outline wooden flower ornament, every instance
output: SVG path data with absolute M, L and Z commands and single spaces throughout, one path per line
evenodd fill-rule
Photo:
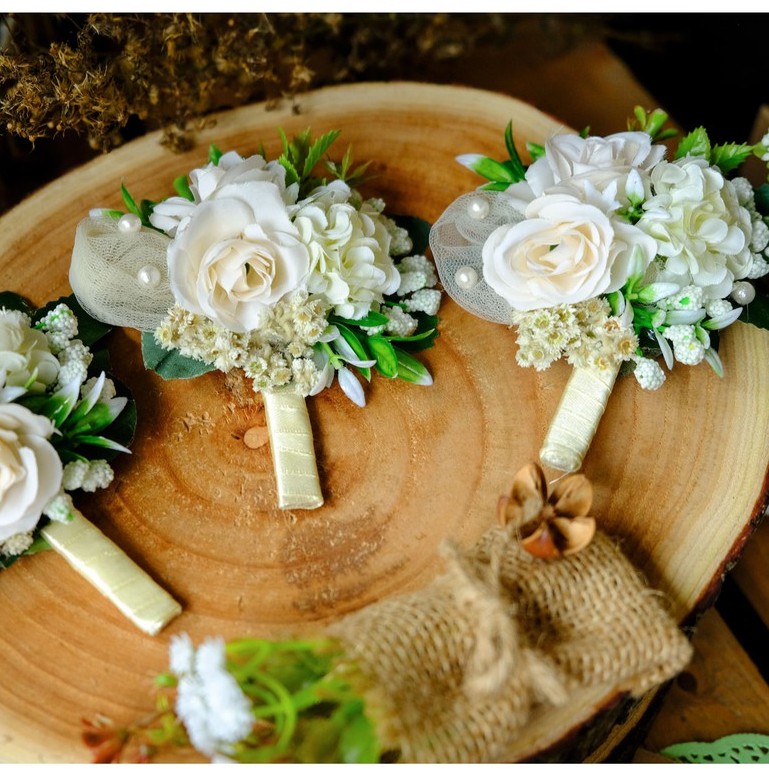
M 519 529 L 522 547 L 533 556 L 549 560 L 579 552 L 592 541 L 596 528 L 596 519 L 587 515 L 592 505 L 593 495 L 591 482 L 582 474 L 568 476 L 557 483 L 551 493 L 547 494 L 547 483 L 541 467 L 535 463 L 529 463 L 515 474 L 510 494 L 500 497 L 497 509 L 499 522 L 504 526 L 513 523 Z

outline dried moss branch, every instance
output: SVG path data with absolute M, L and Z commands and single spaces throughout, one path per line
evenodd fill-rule
M 509 40 L 526 16 L 490 14 L 350 14 L 328 13 L 247 14 L 95 14 L 86 15 L 4 14 L 0 28 L 0 131 L 32 141 L 71 132 L 87 137 L 92 147 L 108 150 L 122 141 L 125 127 L 138 121 L 145 129 L 163 128 L 167 145 L 179 149 L 212 111 L 255 101 L 292 98 L 308 88 L 335 82 L 389 78 L 413 79 L 423 74 L 426 64 L 464 56 L 481 43 Z

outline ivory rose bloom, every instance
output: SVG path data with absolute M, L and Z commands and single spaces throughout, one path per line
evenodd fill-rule
M 192 171 L 189 175 L 189 187 L 194 199 L 192 201 L 179 196 L 173 196 L 156 205 L 150 217 L 151 224 L 172 237 L 186 225 L 193 214 L 197 205 L 211 197 L 215 192 L 231 184 L 240 184 L 252 181 L 266 181 L 274 184 L 286 204 L 295 203 L 298 193 L 298 184 L 293 184 L 287 188 L 285 182 L 285 168 L 276 161 L 268 162 L 259 154 L 244 159 L 237 152 L 231 151 L 222 155 L 217 164 L 209 163 L 203 167 Z
M 196 207 L 187 224 L 170 243 L 167 255 L 171 290 L 178 304 L 189 311 L 204 315 L 229 330 L 240 332 L 254 330 L 260 326 L 266 309 L 303 284 L 309 268 L 309 252 L 300 240 L 298 230 L 291 222 L 278 187 L 269 181 L 250 181 L 219 188 Z
M 382 302 L 384 294 L 394 293 L 400 285 L 400 275 L 389 254 L 391 237 L 378 211 L 364 203 L 359 210 L 348 202 L 350 191 L 345 183 L 333 182 L 312 197 L 309 203 L 299 209 L 294 219 L 301 239 L 306 245 L 310 254 L 310 273 L 307 287 L 311 293 L 325 298 L 337 314 L 346 318 L 361 318 L 367 314 L 373 302 Z
M 483 275 L 488 284 L 516 310 L 530 310 L 575 303 L 617 290 L 626 283 L 632 271 L 645 270 L 655 255 L 655 241 L 631 225 L 610 219 L 599 209 L 566 195 L 547 195 L 532 202 L 527 208 L 525 220 L 500 227 L 492 233 L 483 246 Z
M 672 163 L 662 162 L 651 173 L 655 195 L 643 205 L 644 213 L 636 226 L 655 239 L 660 258 L 655 265 L 653 280 L 676 283 L 683 288 L 692 284 L 702 288 L 706 300 L 725 298 L 731 291 L 734 281 L 747 277 L 753 263 L 750 248 L 752 230 L 750 212 L 740 205 L 733 184 L 702 158 L 686 157 Z
M 544 156 L 538 159 L 526 170 L 525 181 L 510 186 L 506 192 L 512 197 L 517 208 L 523 211 L 529 202 L 545 194 L 571 194 L 584 201 L 597 199 L 594 192 L 603 193 L 608 190 L 623 205 L 627 204 L 626 191 L 630 171 L 636 171 L 644 187 L 648 188 L 649 171 L 662 160 L 665 150 L 664 146 L 652 144 L 650 137 L 646 132 L 619 132 L 603 137 L 591 137 L 583 138 L 577 135 L 560 135 L 553 137 L 546 142 Z
M 12 310 L 0 309 L 0 388 L 22 388 L 32 379 L 36 380 L 29 389 L 34 392 L 41 391 L 56 381 L 61 364 L 50 351 L 47 339 L 41 331 L 31 328 L 29 317 L 21 312 Z
M 37 524 L 45 506 L 60 491 L 63 473 L 61 460 L 49 440 L 53 432 L 53 424 L 46 418 L 35 414 L 19 404 L 0 404 L 0 542 L 13 536 L 31 531 Z

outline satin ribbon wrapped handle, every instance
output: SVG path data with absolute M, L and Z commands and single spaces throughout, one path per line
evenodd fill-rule
M 68 563 L 137 626 L 150 635 L 155 635 L 172 619 L 181 613 L 182 607 L 171 595 L 158 585 L 113 542 L 79 512 L 74 510 L 72 520 L 65 522 L 52 522 L 42 529 L 42 536 Z

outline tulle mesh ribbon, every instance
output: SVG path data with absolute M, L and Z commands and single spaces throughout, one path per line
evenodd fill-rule
M 149 332 L 158 327 L 175 301 L 170 289 L 166 257 L 169 237 L 145 227 L 133 232 L 122 231 L 117 220 L 99 216 L 82 220 L 77 229 L 70 270 L 70 283 L 79 302 L 90 315 L 110 325 L 130 327 Z M 268 428 L 275 468 L 279 505 L 283 509 L 312 509 L 323 505 L 313 445 L 311 427 L 304 398 L 291 393 L 263 393 L 268 413 Z
M 459 197 L 446 209 L 431 230 L 430 244 L 436 267 L 445 291 L 465 310 L 486 320 L 511 326 L 513 309 L 484 279 L 482 252 L 485 241 L 497 228 L 522 221 L 524 217 L 512 204 L 512 199 L 503 193 L 479 190 Z M 599 373 L 586 368 L 575 367 L 552 421 L 540 453 L 542 463 L 567 473 L 579 469 L 601 418 L 619 369 Z

